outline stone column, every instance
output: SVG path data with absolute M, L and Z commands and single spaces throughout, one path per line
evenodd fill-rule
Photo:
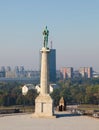
M 48 55 L 50 51 L 50 50 L 44 47 L 43 47 L 41 51 L 42 54 L 41 55 L 42 59 L 41 57 L 41 82 L 40 80 L 41 89 L 40 94 L 43 95 L 49 94 L 49 66 L 48 61 L 49 57 L 48 59 Z

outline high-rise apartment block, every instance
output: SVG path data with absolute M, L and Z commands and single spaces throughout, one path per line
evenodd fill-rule
M 92 67 L 81 67 L 79 70 L 80 75 L 85 78 L 92 78 L 92 75 L 93 71 Z
M 4 66 L 3 65 L 0 69 L 0 77 L 5 77 L 5 73 L 6 71 Z
M 60 68 L 62 69 L 60 70 L 62 78 L 65 79 L 72 78 L 73 76 L 73 68 L 71 67 L 62 67 L 64 68 Z
M 49 81 L 53 83 L 57 82 L 56 81 L 56 49 L 50 49 L 49 58 Z

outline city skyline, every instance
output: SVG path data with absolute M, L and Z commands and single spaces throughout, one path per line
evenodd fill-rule
M 58 1 L 56 0 L 52 1 L 52 0 L 48 1 L 44 0 L 40 3 L 39 0 L 16 0 L 18 1 L 8 0 L 10 1 L 5 0 L 0 2 L 0 19 L 1 17 L 0 24 L 0 66 L 24 66 L 28 68 L 38 69 L 39 67 L 39 51 L 43 45 L 43 37 L 42 32 L 46 25 L 48 26 L 49 34 L 49 47 L 51 46 L 50 44 L 51 40 L 53 44 L 53 48 L 56 49 L 56 65 L 57 69 L 58 69 L 65 66 L 70 66 L 76 68 L 92 66 L 95 70 L 99 72 L 99 63 L 97 59 L 98 59 L 99 51 L 98 52 L 99 44 L 99 36 L 98 38 L 99 30 L 99 25 L 98 27 L 99 19 L 99 7 L 98 9 L 99 1 L 97 0 L 85 0 L 81 1 L 77 0 L 73 1 L 73 0 L 69 1 L 65 0 Z

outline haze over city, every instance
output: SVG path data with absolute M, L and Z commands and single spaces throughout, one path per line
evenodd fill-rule
M 98 59 L 99 51 L 99 35 L 98 37 L 99 31 L 99 1 L 97 0 L 69 0 L 71 1 L 65 0 L 52 0 L 48 1 L 44 0 L 40 1 L 41 0 L 15 0 L 17 1 L 9 0 L 3 0 L 5 1 L 0 1 L 0 66 L 14 66 L 18 65 L 19 66 L 23 65 L 28 68 L 38 69 L 39 67 L 39 51 L 41 48 L 43 44 L 43 37 L 42 33 L 46 25 L 48 26 L 49 34 L 49 46 L 50 48 L 50 43 L 52 40 L 53 46 L 56 50 L 57 56 L 56 54 L 57 60 L 57 70 L 61 67 L 67 66 L 71 66 L 75 68 L 77 68 L 85 66 L 92 66 L 95 70 L 99 72 L 99 63 Z

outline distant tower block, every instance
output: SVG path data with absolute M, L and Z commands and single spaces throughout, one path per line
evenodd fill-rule
M 50 44 L 51 44 L 51 49 L 53 49 L 53 45 L 52 40 Z
M 52 115 L 54 115 L 53 106 L 53 101 L 49 94 L 49 56 L 50 50 L 47 45 L 48 45 L 48 37 L 49 31 L 47 30 L 47 26 L 43 33 L 44 37 L 44 41 L 43 48 L 41 50 L 41 77 L 40 84 L 41 90 L 39 96 L 36 98 L 35 103 L 35 112 L 34 116 L 37 117 L 46 117 L 51 118 L 55 117 Z

